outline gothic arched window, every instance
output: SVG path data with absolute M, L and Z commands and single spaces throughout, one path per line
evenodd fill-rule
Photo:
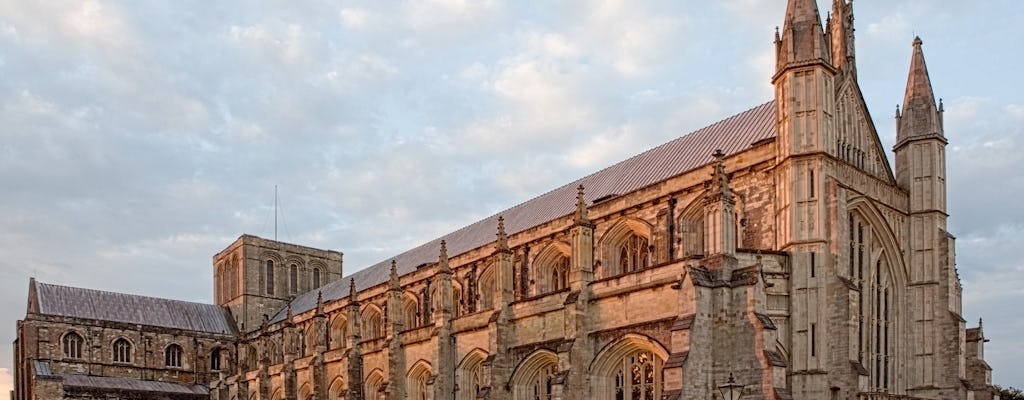
M 456 381 L 458 389 L 456 399 L 459 400 L 476 400 L 483 383 L 483 369 L 482 364 L 486 360 L 487 354 L 481 350 L 477 349 L 467 355 L 461 363 L 456 371 Z
M 290 273 L 289 278 L 290 284 L 290 293 L 294 294 L 298 292 L 299 288 L 298 287 L 298 266 L 294 263 L 290 265 Z
M 634 234 L 630 234 L 627 238 L 618 244 L 617 248 L 618 252 L 618 265 L 620 273 L 626 273 L 638 271 L 649 266 L 649 243 L 648 238 Z
M 553 353 L 541 350 L 527 357 L 516 370 L 511 382 L 514 400 L 550 400 L 553 392 L 554 381 L 557 371 L 558 357 Z
M 570 260 L 569 256 L 570 248 L 566 243 L 556 242 L 544 248 L 539 254 L 534 261 L 534 269 L 535 294 L 540 294 L 558 291 L 568 288 L 568 279 Z
M 221 370 L 222 366 L 222 349 L 217 348 L 211 351 L 210 360 L 210 371 L 217 371 Z
M 383 322 L 381 313 L 376 307 L 370 306 L 365 309 L 362 314 L 362 326 L 363 330 L 362 335 L 362 339 L 365 340 L 375 339 L 383 336 L 384 331 L 383 328 Z
M 318 268 L 314 268 L 313 267 L 311 281 L 312 279 L 312 287 L 315 288 L 319 288 L 321 285 L 321 269 L 317 267 Z
M 62 345 L 64 356 L 71 358 L 82 358 L 82 349 L 84 342 L 82 336 L 77 333 L 72 331 L 65 334 L 62 340 Z
M 367 400 L 383 400 L 385 397 L 385 393 L 381 392 L 385 383 L 382 372 L 378 369 L 371 372 L 365 380 L 363 397 Z
M 596 358 L 591 371 L 592 393 L 602 394 L 597 400 L 656 400 L 662 397 L 662 370 L 667 354 L 655 341 L 649 338 L 631 334 L 625 336 L 606 348 Z
M 429 396 L 428 381 L 431 376 L 431 371 L 429 365 L 423 362 L 419 362 L 412 368 L 407 376 L 407 398 L 411 400 L 427 400 Z
M 482 272 L 479 279 L 479 306 L 478 310 L 486 310 L 493 309 L 495 306 L 494 302 L 495 290 L 495 275 L 496 265 L 492 265 Z
M 114 341 L 113 346 L 112 358 L 114 362 L 125 363 L 130 363 L 132 359 L 131 357 L 132 351 L 132 347 L 131 343 L 127 340 L 123 338 L 120 338 Z
M 183 351 L 180 345 L 174 344 L 170 344 L 165 350 L 165 366 L 170 367 L 182 367 L 182 357 Z
M 274 260 L 266 260 L 265 267 L 265 286 L 266 294 L 270 295 L 274 295 Z
M 330 349 L 342 348 L 346 345 L 347 335 L 347 321 L 344 317 L 338 316 L 332 322 L 330 326 L 330 331 L 328 347 Z
M 615 400 L 656 400 L 660 394 L 659 386 L 655 376 L 656 368 L 660 370 L 660 366 L 656 366 L 654 356 L 649 352 L 639 352 L 623 359 L 621 365 L 615 373 Z
M 859 294 L 858 302 L 852 305 L 857 316 L 857 347 L 858 359 L 863 367 L 868 370 L 868 383 L 870 391 L 885 391 L 890 389 L 894 371 L 893 359 L 895 345 L 892 341 L 896 327 L 893 323 L 894 304 L 898 304 L 894 299 L 897 287 L 887 253 L 884 249 L 882 238 L 883 233 L 876 230 L 860 212 L 852 212 L 849 219 L 849 271 L 850 279 L 857 287 Z

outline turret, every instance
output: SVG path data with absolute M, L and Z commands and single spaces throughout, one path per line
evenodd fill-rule
M 899 186 L 912 192 L 911 211 L 933 210 L 945 213 L 945 146 L 947 142 L 943 130 L 943 108 L 941 101 L 936 104 L 922 49 L 922 40 L 918 37 L 913 40 L 912 56 L 902 111 L 897 110 L 897 135 L 894 150 L 896 154 L 896 178 Z M 937 195 L 934 196 L 913 196 L 914 192 L 926 191 Z
M 834 67 L 853 78 L 856 79 L 855 48 L 854 44 L 853 13 L 853 0 L 833 0 L 833 4 L 831 14 L 827 26 L 831 47 L 831 60 Z
M 716 150 L 713 155 L 716 160 L 712 178 L 709 182 L 704 200 L 705 214 L 705 255 L 718 255 L 736 257 L 736 229 L 735 224 L 734 195 L 729 183 L 729 179 L 724 167 L 724 160 L 725 154 L 720 150 Z
M 815 0 L 789 0 L 787 6 L 786 17 L 781 35 L 776 31 L 776 41 L 777 61 L 776 77 L 787 69 L 797 66 L 816 63 L 829 64 L 831 57 L 831 51 L 823 30 L 817 5 Z

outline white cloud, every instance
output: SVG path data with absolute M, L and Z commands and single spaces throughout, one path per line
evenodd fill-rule
M 13 378 L 9 368 L 0 368 L 0 393 L 10 393 L 13 389 Z
M 5 304 L 21 305 L 28 274 L 51 282 L 190 299 L 209 299 L 209 257 L 243 232 L 272 236 L 273 186 L 280 185 L 289 233 L 281 238 L 344 251 L 348 273 L 643 150 L 770 99 L 774 63 L 771 26 L 781 24 L 782 8 L 762 1 L 688 2 L 653 0 L 522 2 L 453 0 L 395 1 L 352 0 L 339 7 L 321 3 L 256 8 L 221 2 L 199 11 L 173 4 L 153 8 L 132 3 L 0 1 L 0 51 L 4 78 L 0 83 L 0 183 L 6 189 L 0 199 L 0 282 Z M 1011 173 L 1024 168 L 1022 107 L 1002 74 L 979 74 L 992 63 L 963 54 L 1003 54 L 1011 66 L 1021 54 L 1006 52 L 1020 25 L 981 23 L 1009 18 L 1012 2 L 963 5 L 918 1 L 902 5 L 877 2 L 857 2 L 859 77 L 877 126 L 891 130 L 892 105 L 901 99 L 911 32 L 949 32 L 943 39 L 929 39 L 929 62 L 937 92 L 946 96 L 951 226 L 961 239 L 960 260 L 970 312 L 994 316 L 1019 299 L 1002 296 L 987 276 L 1013 278 L 1020 260 L 1006 249 L 1019 246 L 997 227 L 1007 220 L 1024 220 L 1014 201 L 1024 190 L 1024 179 Z M 1024 386 L 1024 372 L 1013 373 L 1013 360 L 992 356 L 998 382 Z M 990 354 L 1001 352 L 1020 343 L 1010 334 L 990 343 Z M 1013 332 L 1011 315 L 987 323 L 992 332 Z M 930 10 L 955 6 L 961 18 L 933 19 Z M 22 307 L 8 307 L 0 317 L 12 325 Z M 10 362 L 9 348 L 0 348 L 0 366 Z M 977 196 L 997 188 L 1008 195 Z

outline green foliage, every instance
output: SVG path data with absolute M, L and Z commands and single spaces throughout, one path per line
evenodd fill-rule
M 998 385 L 995 385 L 996 390 L 1000 393 L 1000 400 L 1024 400 L 1024 390 L 1019 389 L 1012 387 L 1002 387 Z

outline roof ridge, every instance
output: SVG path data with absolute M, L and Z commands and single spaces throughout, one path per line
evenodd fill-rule
M 37 285 L 44 286 L 73 289 L 115 295 L 124 295 L 141 298 L 165 301 L 169 301 L 206 306 L 212 306 L 221 308 L 225 308 L 215 304 L 176 299 L 166 298 L 123 292 L 118 292 L 110 290 L 88 288 L 48 283 L 41 282 L 37 280 Z M 41 295 L 37 291 L 37 296 Z
M 587 198 L 591 200 L 613 193 L 620 195 L 634 192 L 655 183 L 697 169 L 710 162 L 710 154 L 717 148 L 734 153 L 748 148 L 752 144 L 776 135 L 772 114 L 774 99 L 729 116 L 658 145 L 628 156 L 606 167 L 458 228 L 373 264 L 369 264 L 337 281 L 320 288 L 325 302 L 343 297 L 345 282 L 354 279 L 359 291 L 371 288 L 387 281 L 381 274 L 392 259 L 399 261 L 399 275 L 406 275 L 414 271 L 417 263 L 431 263 L 431 258 L 421 256 L 429 252 L 432 257 L 437 254 L 434 248 L 442 239 L 448 241 L 449 253 L 456 256 L 486 246 L 491 240 L 481 241 L 485 235 L 482 225 L 495 220 L 497 216 L 504 215 L 510 234 L 518 233 L 568 214 L 561 213 L 561 200 L 567 201 L 564 206 L 575 208 L 576 184 L 587 185 Z M 316 293 L 306 292 L 298 295 L 288 303 L 296 314 L 310 310 Z M 281 308 L 270 320 L 275 322 L 283 318 L 285 308 Z M 571 187 L 571 199 L 561 199 L 567 187 Z

